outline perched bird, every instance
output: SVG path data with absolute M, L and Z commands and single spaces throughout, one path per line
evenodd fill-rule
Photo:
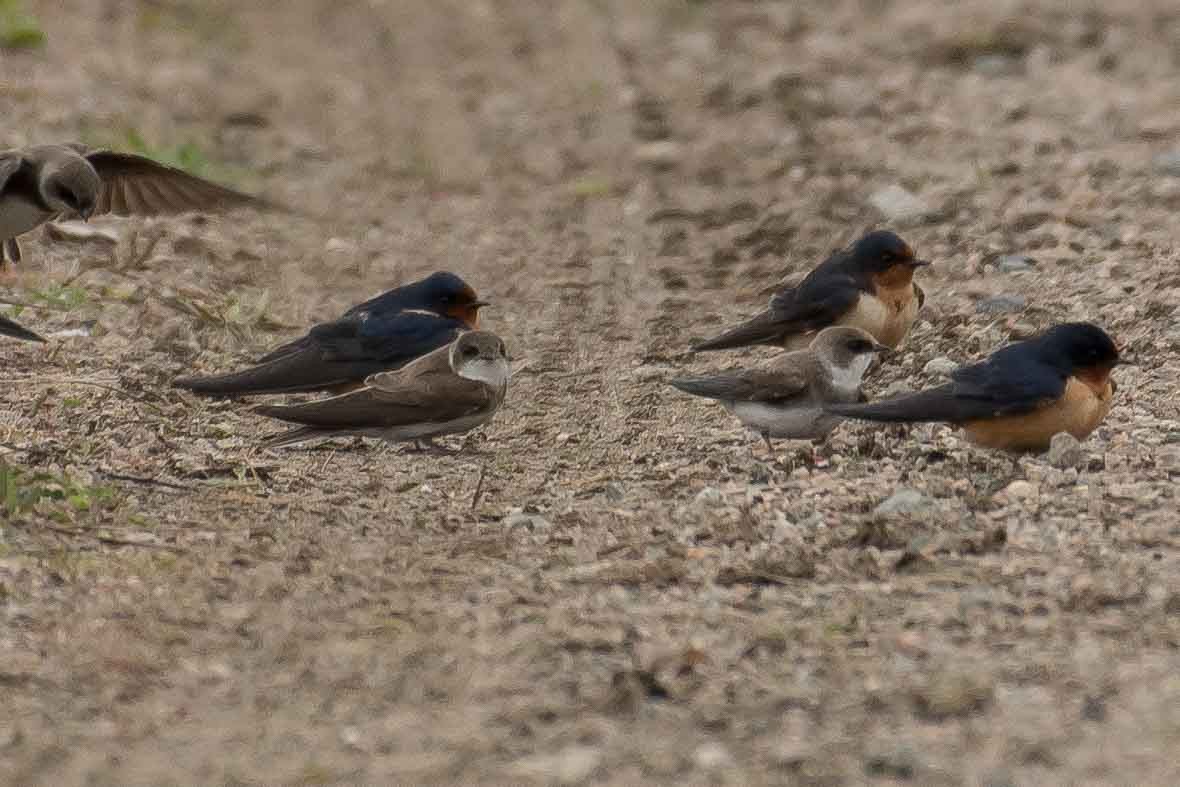
M 314 326 L 305 336 L 281 346 L 261 358 L 257 365 L 240 371 L 205 377 L 198 376 L 177 378 L 174 385 L 203 395 L 242 396 L 327 390 L 358 384 L 372 374 L 399 368 L 410 361 L 452 341 L 462 331 L 477 328 L 479 309 L 487 305 L 463 279 L 449 272 L 437 272 L 421 280 L 389 291 L 351 308 L 335 321 Z
M 917 258 L 909 245 L 891 231 L 878 230 L 867 234 L 849 248 L 835 253 L 809 273 L 798 286 L 781 290 L 772 297 L 767 309 L 744 323 L 694 347 L 695 351 L 728 349 L 754 345 L 780 345 L 788 349 L 805 348 L 815 331 L 834 325 L 846 325 L 866 330 L 876 341 L 895 349 L 906 335 L 925 299 L 924 291 L 912 281 L 915 269 L 930 264 Z
M 439 348 L 398 370 L 371 375 L 360 389 L 344 394 L 301 404 L 258 406 L 254 412 L 303 426 L 268 438 L 263 447 L 279 447 L 313 439 L 352 435 L 378 438 L 389 442 L 422 441 L 429 443 L 436 436 L 466 432 L 489 421 L 504 399 L 510 371 L 504 342 L 494 334 L 482 330 L 462 333 L 451 345 Z
M 45 342 L 44 338 L 34 332 L 23 327 L 14 321 L 4 316 L 0 316 L 0 334 L 11 337 L 30 341 Z
M 826 409 L 833 414 L 867 420 L 891 422 L 947 422 L 962 427 L 971 441 L 981 446 L 1018 452 L 1047 450 L 1053 435 L 1065 431 L 1081 441 L 1091 434 L 1109 412 L 1116 386 L 1110 374 L 1119 361 L 1119 352 L 1112 340 L 1101 328 L 1089 323 L 1066 323 L 1051 328 L 1039 336 L 1004 347 L 982 362 L 957 368 L 948 384 L 891 399 L 865 404 L 832 405 Z
M 781 354 L 758 368 L 709 377 L 673 379 L 670 384 L 689 394 L 718 400 L 749 429 L 760 434 L 772 451 L 771 438 L 823 440 L 843 419 L 824 411 L 825 403 L 856 402 L 862 398 L 860 387 L 863 376 L 876 354 L 888 349 L 862 329 L 849 327 L 831 327 L 818 332 L 807 349 Z
M 0 151 L 0 268 L 7 262 L 20 262 L 21 254 L 18 237 L 48 221 L 64 216 L 88 219 L 93 215 L 105 214 L 146 216 L 194 211 L 217 211 L 243 207 L 282 209 L 272 203 L 219 185 L 139 155 L 90 148 L 79 144 L 43 145 Z

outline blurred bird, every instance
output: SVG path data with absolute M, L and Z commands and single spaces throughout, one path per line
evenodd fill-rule
M 449 346 L 439 348 L 398 370 L 371 375 L 360 389 L 337 396 L 295 405 L 267 405 L 255 407 L 254 412 L 303 426 L 266 439 L 262 446 L 272 448 L 322 438 L 341 436 L 366 436 L 391 442 L 420 441 L 430 444 L 434 437 L 466 432 L 489 421 L 504 399 L 510 371 L 504 342 L 494 334 L 482 331 L 464 332 Z
M 314 326 L 306 335 L 281 346 L 261 358 L 256 366 L 223 375 L 181 377 L 173 385 L 204 395 L 239 396 L 331 390 L 355 386 L 370 375 L 397 368 L 437 348 L 449 344 L 460 333 L 477 327 L 479 309 L 487 305 L 464 280 L 450 272 L 437 272 L 421 280 L 399 287 L 349 309 L 338 320 Z
M 981 446 L 1018 452 L 1046 450 L 1055 434 L 1065 431 L 1082 441 L 1093 432 L 1109 412 L 1116 385 L 1110 374 L 1119 361 L 1119 352 L 1112 340 L 1102 329 L 1090 323 L 1069 323 L 1055 326 L 1037 337 L 1002 348 L 982 362 L 957 368 L 948 384 L 891 399 L 865 404 L 843 404 L 826 407 L 830 413 L 860 419 L 890 422 L 947 422 L 964 428 L 969 440 Z
M 768 308 L 746 322 L 694 347 L 695 351 L 728 349 L 754 345 L 780 345 L 789 349 L 805 348 L 815 331 L 834 325 L 847 325 L 865 330 L 877 341 L 892 349 L 898 346 L 910 328 L 925 299 L 924 291 L 912 281 L 916 268 L 930 265 L 927 261 L 917 259 L 913 251 L 900 237 L 889 231 L 879 230 L 867 234 L 849 248 L 835 253 L 809 273 L 798 286 L 781 290 L 772 297 Z
M 21 326 L 17 323 L 6 317 L 0 315 L 0 335 L 3 335 L 28 341 L 43 342 L 46 340 L 32 331 Z
M 109 214 L 146 216 L 194 211 L 220 211 L 243 207 L 273 210 L 286 210 L 275 204 L 219 185 L 139 155 L 90 148 L 79 144 L 41 145 L 0 151 L 0 266 L 22 260 L 18 237 L 48 221 L 61 217 L 77 217 L 87 220 L 93 215 Z
M 769 450 L 773 450 L 771 438 L 823 440 L 843 419 L 824 411 L 826 403 L 856 402 L 862 398 L 860 387 L 863 376 L 876 354 L 888 349 L 862 329 L 849 327 L 830 327 L 819 332 L 805 350 L 783 353 L 757 368 L 708 377 L 673 379 L 670 384 L 686 393 L 718 400 L 739 419 L 744 426 L 762 436 Z

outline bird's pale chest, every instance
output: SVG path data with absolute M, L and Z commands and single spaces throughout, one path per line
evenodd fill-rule
M 892 348 L 896 348 L 908 332 L 916 317 L 918 310 L 918 300 L 915 296 L 912 281 L 900 286 L 888 287 L 878 286 L 876 293 L 862 293 L 856 305 L 842 323 L 865 330 L 878 341 Z

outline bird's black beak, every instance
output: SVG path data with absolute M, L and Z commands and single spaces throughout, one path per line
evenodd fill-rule
M 893 351 L 893 349 L 881 343 L 875 343 L 873 349 L 874 352 L 879 354 L 883 356 L 889 356 Z
M 924 267 L 930 266 L 932 264 L 929 260 L 913 259 L 908 263 L 911 267 L 915 268 Z
M 470 303 L 469 306 L 472 308 L 477 309 L 485 307 L 491 305 L 489 301 L 477 300 Z

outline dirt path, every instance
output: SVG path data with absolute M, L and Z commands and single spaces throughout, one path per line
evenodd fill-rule
M 37 233 L 2 296 L 42 305 L 19 319 L 44 334 L 75 330 L 47 348 L 3 341 L 0 428 L 7 520 L 0 528 L 0 783 L 16 785 L 635 784 L 1174 785 L 1180 741 L 1180 409 L 1175 401 L 1180 367 L 1180 10 L 1165 0 L 1102 4 L 870 0 L 826 4 L 669 2 L 160 2 L 28 2 L 49 37 L 45 50 L 0 54 L 0 105 L 8 144 L 68 139 L 150 148 L 316 216 L 114 223 L 119 245 L 52 243 Z M 689 356 L 687 346 L 757 308 L 774 286 L 871 226 L 894 226 L 935 266 L 922 277 L 931 302 L 896 362 L 872 380 L 875 391 L 931 382 L 930 359 L 971 360 L 1012 338 L 1068 318 L 1100 321 L 1127 349 L 1116 407 L 1073 468 L 978 453 L 945 428 L 838 430 L 829 468 L 809 469 L 791 449 L 774 458 L 718 410 L 661 384 L 673 371 L 722 368 L 742 355 Z M 439 268 L 459 272 L 496 305 L 485 316 L 524 366 L 498 419 L 456 456 L 427 457 L 345 442 L 275 454 L 254 447 L 272 428 L 241 404 L 196 400 L 167 386 L 181 371 L 224 369 L 373 293 Z M 873 196 L 898 185 L 921 203 L 886 221 Z M 899 487 L 919 493 L 900 514 L 876 511 Z

